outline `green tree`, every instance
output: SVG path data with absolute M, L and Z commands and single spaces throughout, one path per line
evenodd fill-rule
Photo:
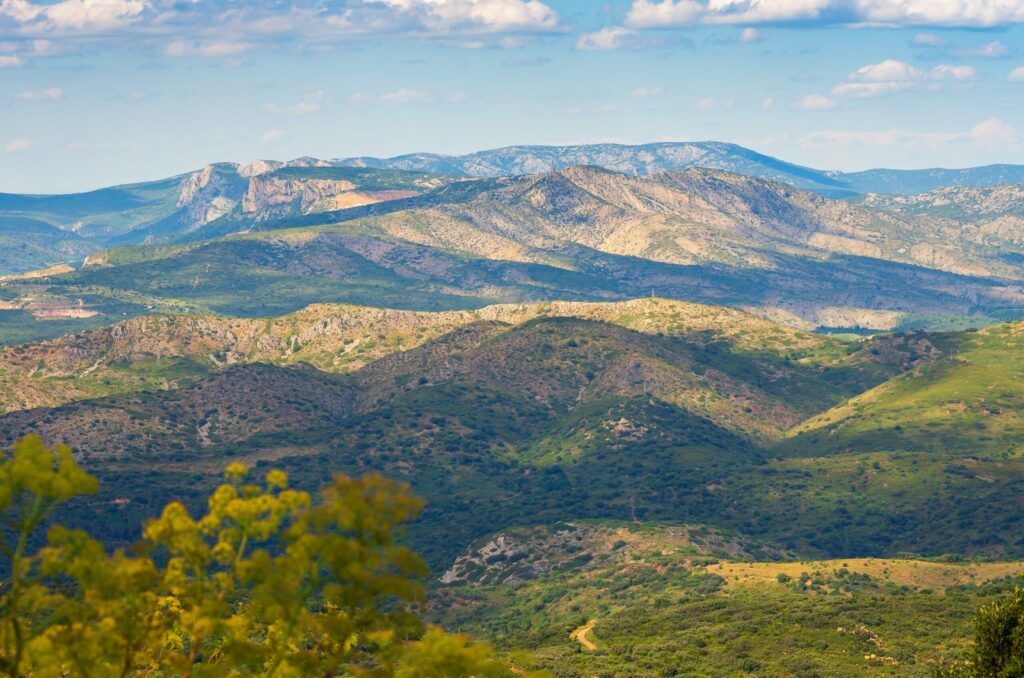
M 484 645 L 425 626 L 417 613 L 425 593 L 418 581 L 427 573 L 423 560 L 397 542 L 398 528 L 418 513 L 423 503 L 408 493 L 408 488 L 376 476 L 354 479 L 339 475 L 315 501 L 308 493 L 292 490 L 283 471 L 270 471 L 260 483 L 247 483 L 248 469 L 237 463 L 227 468 L 227 481 L 210 496 L 206 514 L 194 519 L 182 504 L 172 502 L 146 528 L 138 546 L 110 553 L 84 531 L 50 526 L 44 547 L 28 555 L 29 544 L 59 504 L 79 494 L 96 492 L 97 482 L 77 466 L 68 448 L 47 449 L 38 437 L 28 437 L 0 459 L 0 508 L 5 532 L 2 547 L 12 563 L 0 605 L 0 667 L 8 676 L 249 675 L 277 676 L 334 675 L 397 676 L 509 676 L 513 671 Z
M 957 677 L 970 678 L 1016 678 L 1024 675 L 1024 590 L 1018 587 L 1001 599 L 979 608 L 976 614 L 974 643 L 968 660 L 940 668 L 935 675 L 951 678 Z

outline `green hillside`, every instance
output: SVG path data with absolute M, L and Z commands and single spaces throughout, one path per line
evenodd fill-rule
M 784 561 L 786 554 L 767 550 L 761 544 L 703 526 L 575 521 L 528 529 L 510 530 L 479 541 L 443 575 L 444 585 L 433 595 L 432 616 L 447 627 L 469 631 L 512 653 L 522 669 L 547 668 L 557 675 L 654 676 L 790 675 L 797 676 L 929 676 L 937 663 L 962 654 L 968 649 L 973 609 L 1018 585 L 1024 563 L 979 563 L 893 559 L 868 559 Z
M 912 451 L 959 458 L 959 463 L 972 464 L 980 460 L 1015 460 L 1024 452 L 1024 425 L 1020 403 L 1024 401 L 1024 368 L 1020 359 L 1024 344 L 1024 324 L 1016 322 L 958 335 L 943 348 L 941 359 L 888 381 L 836 408 L 811 419 L 794 428 L 783 448 L 789 453 L 817 456 L 853 451 L 866 452 Z
M 196 510 L 230 462 L 286 470 L 295 488 L 316 489 L 335 471 L 357 476 L 372 472 L 408 482 L 428 506 L 403 536 L 432 566 L 428 612 L 439 624 L 493 641 L 520 668 L 548 668 L 558 675 L 668 675 L 674 667 L 689 675 L 927 675 L 938 660 L 966 653 L 972 609 L 1018 582 L 1024 554 L 1019 492 L 1024 460 L 1004 450 L 1020 436 L 1015 425 L 1020 323 L 956 333 L 913 332 L 844 339 L 792 329 L 740 311 L 660 298 L 614 303 L 556 302 L 429 312 L 319 304 L 282 317 L 145 316 L 69 336 L 0 349 L 1 446 L 29 432 L 73 446 L 84 466 L 102 479 L 100 494 L 70 503 L 60 522 L 90 529 L 110 544 L 128 544 L 159 505 L 178 500 Z
M 24 217 L 0 216 L 0 276 L 20 273 L 33 270 L 45 269 L 58 264 L 79 263 L 87 256 L 99 249 L 99 246 L 72 232 L 67 232 L 41 221 Z
M 892 335 L 851 343 L 788 329 L 742 313 L 655 299 L 619 304 L 559 304 L 435 314 L 319 306 L 278 321 L 140 319 L 73 338 L 8 349 L 4 358 L 8 382 L 26 398 L 57 407 L 15 410 L 0 419 L 0 432 L 6 441 L 31 431 L 81 450 L 113 499 L 132 499 L 111 509 L 101 502 L 86 511 L 145 513 L 139 486 L 164 497 L 197 496 L 228 459 L 285 466 L 299 482 L 314 488 L 331 468 L 359 474 L 374 469 L 409 481 L 431 504 L 409 537 L 440 567 L 464 544 L 498 526 L 583 518 L 695 521 L 732 529 L 806 555 L 894 555 L 900 551 L 1020 554 L 1022 545 L 1004 536 L 1020 515 L 1003 508 L 1024 468 L 1015 459 L 996 461 L 974 474 L 949 472 L 951 457 L 921 458 L 905 453 L 859 450 L 837 457 L 794 455 L 784 432 L 904 372 L 924 370 L 969 335 Z M 428 537 L 439 528 L 453 537 L 443 544 Z

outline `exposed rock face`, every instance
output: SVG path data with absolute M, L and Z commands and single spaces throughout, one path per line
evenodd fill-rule
M 235 173 L 235 166 L 220 167 L 215 165 L 208 165 L 203 169 L 192 174 L 182 185 L 178 206 L 186 208 L 185 222 L 193 226 L 200 226 L 211 222 L 232 211 L 238 203 L 240 196 L 238 181 L 232 181 L 231 174 Z
M 777 559 L 785 555 L 782 551 L 747 539 L 727 536 L 717 531 L 695 525 L 677 525 L 643 529 L 629 526 L 581 522 L 573 522 L 549 526 L 511 529 L 483 540 L 458 557 L 439 579 L 442 584 L 456 585 L 504 584 L 534 579 L 550 571 L 586 571 L 620 562 L 629 562 L 635 553 L 657 549 L 664 555 L 677 554 L 680 563 L 689 563 L 691 558 L 747 558 Z
M 177 206 L 185 210 L 180 219 L 188 232 L 238 210 L 248 216 L 261 220 L 289 214 L 342 210 L 392 200 L 408 198 L 419 195 L 420 191 L 374 186 L 374 190 L 362 190 L 356 181 L 297 175 L 280 176 L 277 171 L 287 168 L 310 168 L 314 170 L 333 166 L 331 162 L 308 158 L 300 158 L 287 162 L 256 160 L 244 165 L 224 164 L 210 165 L 188 176 L 182 184 Z M 434 188 L 444 182 L 423 179 L 424 189 Z
M 317 179 L 302 180 L 288 179 L 270 176 L 255 176 L 250 179 L 248 188 L 242 201 L 242 211 L 248 213 L 257 213 L 268 217 L 282 211 L 286 212 L 297 202 L 301 211 L 305 212 L 319 201 L 358 188 L 355 183 L 345 180 Z
M 238 171 L 239 175 L 247 178 L 251 177 L 258 176 L 272 172 L 285 165 L 281 161 L 254 160 L 249 163 L 245 164 L 239 166 Z
M 874 207 L 894 211 L 945 217 L 962 221 L 986 221 L 1006 215 L 1015 215 L 1024 216 L 1024 185 L 1011 184 L 979 187 L 971 186 L 951 186 L 916 195 L 895 195 L 869 194 L 862 199 L 863 204 Z

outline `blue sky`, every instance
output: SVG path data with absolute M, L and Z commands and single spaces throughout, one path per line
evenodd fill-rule
M 621 0 L 605 3 L 574 0 L 262 0 L 0 0 L 0 192 L 59 192 L 168 176 L 213 162 L 310 156 L 390 155 L 420 151 L 459 153 L 506 145 L 715 139 L 736 142 L 788 160 L 825 169 L 978 165 L 994 162 L 1024 162 L 1024 0 Z

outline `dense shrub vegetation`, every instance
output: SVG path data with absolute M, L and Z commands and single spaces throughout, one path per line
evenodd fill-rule
M 0 669 L 9 676 L 241 675 L 510 676 L 508 665 L 494 659 L 488 648 L 425 626 L 416 613 L 424 591 L 415 580 L 426 572 L 422 559 L 396 543 L 396 529 L 420 510 L 422 504 L 403 487 L 373 475 L 359 480 L 338 475 L 315 501 L 309 494 L 289 489 L 287 475 L 273 469 L 260 484 L 246 482 L 247 469 L 239 463 L 227 467 L 227 481 L 212 493 L 206 514 L 196 520 L 180 503 L 171 503 L 145 528 L 142 540 L 134 548 L 110 553 L 84 531 L 49 525 L 43 546 L 32 548 L 39 531 L 66 500 L 97 491 L 98 482 L 77 466 L 68 448 L 47 449 L 38 437 L 19 441 L 0 463 L 0 510 L 4 525 L 0 546 L 10 567 L 0 600 Z

